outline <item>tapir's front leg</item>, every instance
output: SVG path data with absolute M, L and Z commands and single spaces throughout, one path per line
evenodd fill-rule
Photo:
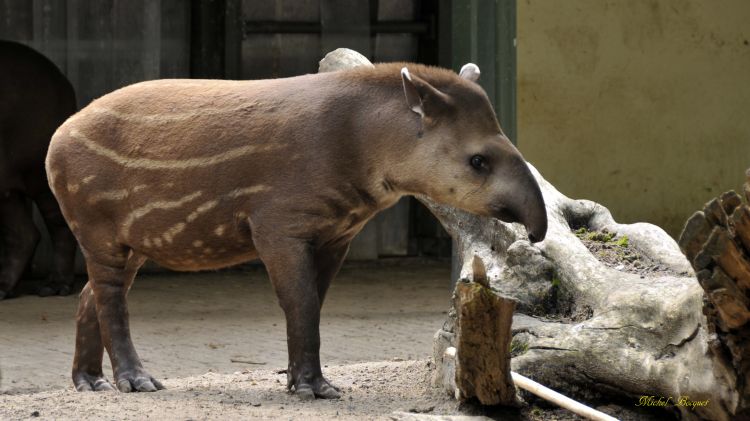
M 341 397 L 336 389 L 325 380 L 322 374 L 319 355 L 320 343 L 319 327 L 321 302 L 316 281 L 317 271 L 312 247 L 307 241 L 295 240 L 256 241 L 256 245 L 266 267 L 286 318 L 289 362 L 288 371 L 289 385 L 301 399 L 327 398 L 329 399 Z

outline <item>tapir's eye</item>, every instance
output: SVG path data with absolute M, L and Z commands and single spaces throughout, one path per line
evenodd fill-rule
M 481 170 L 486 167 L 486 158 L 481 155 L 475 155 L 470 158 L 470 163 L 473 168 L 477 170 Z

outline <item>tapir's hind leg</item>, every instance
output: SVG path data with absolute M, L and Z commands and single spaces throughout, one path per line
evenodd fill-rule
M 76 240 L 67 225 L 56 201 L 49 189 L 44 188 L 34 199 L 44 220 L 53 244 L 53 263 L 51 272 L 46 285 L 42 286 L 37 293 L 41 296 L 58 295 L 69 295 L 73 289 Z
M 7 296 L 19 280 L 29 260 L 32 256 L 40 237 L 31 217 L 31 208 L 22 194 L 16 191 L 0 192 L 0 300 Z
M 89 277 L 89 285 L 93 293 L 94 306 L 89 302 L 82 302 L 79 311 L 76 357 L 74 364 L 74 381 L 78 390 L 105 390 L 107 386 L 97 387 L 97 382 L 104 379 L 101 375 L 101 345 L 105 347 L 110 357 L 116 386 L 121 392 L 142 391 L 155 391 L 164 387 L 145 371 L 133 345 L 129 329 L 129 319 L 127 305 L 127 294 L 139 267 L 144 263 L 145 259 L 130 252 L 127 262 L 122 266 L 116 260 L 107 264 L 100 263 L 86 255 L 86 260 Z M 97 336 L 94 322 L 88 319 L 92 312 L 92 306 L 96 309 L 100 337 Z M 94 384 L 85 385 L 87 375 L 93 375 Z M 88 295 L 82 296 L 82 300 L 89 299 Z
M 113 386 L 108 382 L 102 371 L 102 361 L 104 349 L 101 337 L 93 290 L 89 281 L 81 291 L 78 311 L 76 317 L 76 344 L 72 375 L 73 381 L 77 391 L 101 391 L 114 390 Z

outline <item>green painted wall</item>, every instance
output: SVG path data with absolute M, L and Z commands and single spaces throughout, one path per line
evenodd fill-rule
M 660 225 L 675 237 L 691 213 L 720 192 L 739 188 L 750 159 L 750 0 L 667 0 L 569 0 L 563 1 L 517 0 L 518 146 L 524 154 L 559 190 L 569 196 L 594 200 L 608 206 L 617 220 L 624 222 L 646 221 Z

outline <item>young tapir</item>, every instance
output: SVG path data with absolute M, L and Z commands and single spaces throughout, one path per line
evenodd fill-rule
M 547 226 L 546 211 L 541 192 L 521 155 L 503 134 L 485 92 L 475 82 L 479 72 L 475 65 L 466 65 L 460 76 L 448 70 L 413 64 L 381 64 L 374 67 L 280 79 L 255 81 L 163 80 L 135 84 L 99 98 L 62 125 L 52 139 L 47 158 L 48 180 L 84 253 L 90 280 L 82 292 L 77 318 L 76 349 L 72 374 L 77 391 L 113 389 L 102 373 L 103 348 L 110 354 L 116 386 L 122 392 L 158 390 L 163 386 L 144 370 L 130 337 L 126 295 L 140 266 L 148 259 L 175 270 L 188 271 L 220 268 L 258 258 L 264 263 L 286 317 L 289 360 L 288 386 L 304 399 L 339 397 L 339 393 L 322 375 L 319 357 L 319 316 L 326 292 L 353 239 L 367 221 L 405 195 L 420 194 L 470 212 L 525 224 L 531 241 L 543 240 Z
M 11 294 L 33 254 L 41 236 L 32 219 L 30 200 L 37 204 L 53 243 L 53 262 L 48 280 L 37 292 L 41 295 L 66 295 L 71 292 L 74 276 L 75 240 L 64 220 L 54 196 L 50 190 L 44 170 L 44 162 L 50 138 L 61 123 L 77 110 L 76 98 L 72 85 L 54 64 L 43 55 L 29 47 L 19 43 L 0 40 L 0 300 Z

